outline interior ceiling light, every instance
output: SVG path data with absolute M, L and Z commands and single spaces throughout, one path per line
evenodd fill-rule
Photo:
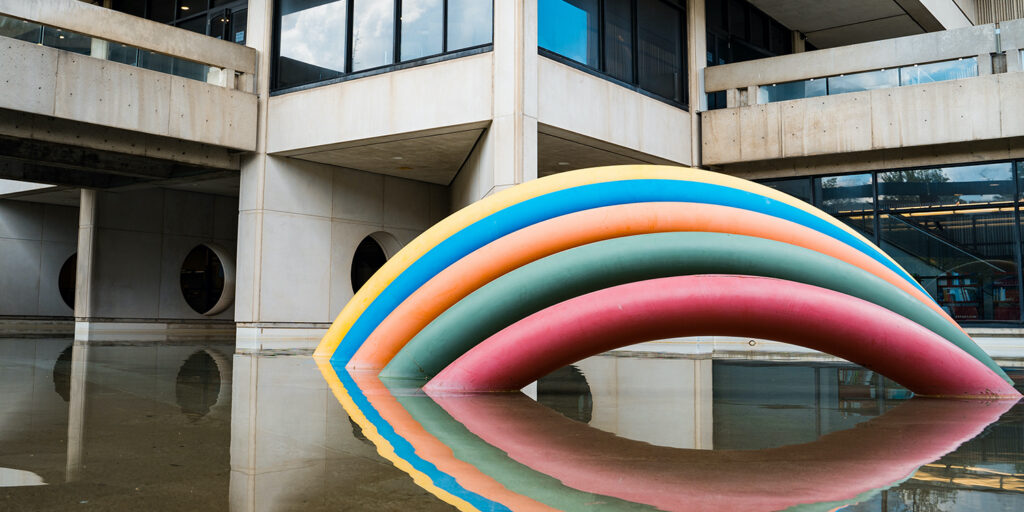
M 188 11 L 190 8 L 190 7 L 186 5 L 183 5 L 179 8 L 184 11 Z

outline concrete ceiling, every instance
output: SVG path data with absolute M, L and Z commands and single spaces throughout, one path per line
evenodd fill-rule
M 650 164 L 679 165 L 672 162 L 647 155 L 545 125 L 540 125 L 538 136 L 538 176 L 543 177 L 567 171 L 592 167 L 615 165 Z
M 447 185 L 453 180 L 483 132 L 484 128 L 478 127 L 443 133 L 412 135 L 401 139 L 367 143 L 339 148 L 324 149 L 300 154 L 289 154 L 294 158 L 437 184 Z
M 790 29 L 803 33 L 811 44 L 819 48 L 827 48 L 916 34 L 943 28 L 922 4 L 921 0 L 867 0 L 845 1 L 795 0 L 748 0 L 752 4 Z

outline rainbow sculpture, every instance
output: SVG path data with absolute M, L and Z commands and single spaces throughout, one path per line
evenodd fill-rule
M 710 334 L 773 339 L 830 353 L 884 374 L 920 395 L 972 397 L 1020 397 L 1009 378 L 895 261 L 855 231 L 821 211 L 778 191 L 738 178 L 695 169 L 647 165 L 597 168 L 558 174 L 507 189 L 460 210 L 423 233 L 390 260 L 356 294 L 338 316 L 315 353 L 337 367 L 375 372 L 382 378 L 404 379 L 433 393 L 516 390 L 559 367 L 600 352 L 648 340 Z

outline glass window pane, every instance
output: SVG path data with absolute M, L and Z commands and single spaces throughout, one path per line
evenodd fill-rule
M 145 17 L 146 13 L 146 0 L 113 0 L 110 7 L 114 10 L 140 17 Z
M 765 103 L 815 97 L 820 96 L 825 96 L 827 91 L 825 79 L 812 79 L 808 80 L 759 86 L 758 103 Z
M 3 16 L 0 16 L 0 36 L 17 39 L 28 42 L 35 43 L 40 42 L 41 30 L 41 26 L 37 24 Z
M 682 67 L 682 16 L 681 11 L 658 0 L 638 0 L 637 5 L 637 16 L 639 53 L 638 58 L 639 82 L 640 87 L 650 92 L 675 101 L 682 101 L 682 83 L 685 79 Z
M 51 27 L 45 27 L 43 35 L 43 45 L 84 55 L 91 55 L 92 40 L 87 36 Z
M 971 204 L 1012 201 L 1015 191 L 1011 163 L 997 163 L 955 167 L 893 171 L 878 174 L 879 209 L 893 209 L 929 206 L 957 206 Z
M 359 71 L 394 63 L 394 9 L 395 5 L 393 0 L 355 0 L 353 11 L 352 70 Z
M 828 95 L 885 88 L 897 87 L 899 83 L 899 73 L 897 69 L 889 69 L 883 70 L 851 74 L 827 78 L 828 84 Z
M 605 72 L 615 78 L 628 82 L 633 82 L 632 10 L 629 2 L 620 2 L 611 1 L 605 3 L 604 17 L 605 21 Z
M 320 0 L 281 0 L 280 13 L 279 53 L 277 57 L 276 88 L 282 88 L 321 81 L 341 76 L 344 72 L 346 61 L 346 26 L 347 4 L 345 0 L 328 1 Z
M 136 65 L 138 56 L 138 51 L 135 47 L 130 47 L 126 45 L 117 43 L 109 42 L 107 45 L 107 60 L 118 62 L 130 65 Z
M 819 208 L 831 214 L 838 214 L 873 210 L 872 174 L 868 173 L 861 174 L 815 178 L 815 185 L 819 202 Z
M 400 60 L 405 61 L 441 53 L 443 38 L 443 0 L 403 0 L 401 6 L 401 49 Z
M 176 12 L 176 18 L 178 20 L 192 16 L 207 9 L 207 0 L 178 0 L 178 8 Z
M 149 0 L 146 18 L 161 23 L 169 23 L 174 20 L 176 8 L 174 0 Z
M 1019 320 L 1019 303 L 1015 246 L 1013 232 L 1015 224 L 1012 206 L 995 211 L 930 211 L 912 215 L 891 213 L 880 216 L 882 249 L 892 256 L 935 298 L 943 309 L 958 321 L 983 320 Z
M 598 0 L 538 0 L 538 46 L 591 67 L 598 67 Z
M 448 0 L 447 51 L 451 51 L 492 43 L 493 9 L 492 0 Z
M 792 53 L 792 32 L 783 25 L 772 19 L 770 25 L 770 41 L 769 50 L 776 55 L 783 55 Z
M 173 57 L 142 50 L 140 50 L 140 67 L 157 71 L 169 74 L 173 72 L 174 65 L 174 61 Z
M 792 196 L 805 202 L 812 203 L 811 182 L 810 178 L 796 178 L 791 179 L 767 181 L 762 183 L 764 185 Z
M 236 10 L 231 12 L 231 21 L 230 38 L 229 40 L 235 43 L 244 45 L 246 42 L 247 20 L 247 9 Z
M 746 3 L 742 0 L 728 0 L 728 12 L 727 10 L 729 34 L 742 39 L 746 39 L 746 16 L 747 8 Z
M 199 16 L 183 21 L 176 22 L 176 27 L 205 35 L 207 34 L 207 21 L 206 16 Z
M 910 85 L 974 77 L 978 76 L 977 57 L 971 57 L 957 60 L 909 66 L 900 68 L 900 85 Z

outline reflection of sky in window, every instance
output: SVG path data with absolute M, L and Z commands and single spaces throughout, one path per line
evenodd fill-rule
M 587 12 L 562 0 L 540 0 L 538 4 L 538 42 L 539 46 L 563 56 L 582 63 L 587 63 L 587 37 L 588 33 Z
M 344 71 L 345 59 L 345 31 L 346 1 L 338 1 L 283 15 L 281 21 L 280 56 L 334 70 Z
M 492 2 L 488 0 L 448 0 L 447 51 L 453 51 L 492 42 L 491 32 L 492 28 Z
M 393 0 L 355 0 L 353 34 L 353 71 L 365 69 L 391 63 L 394 44 L 394 4 Z
M 965 78 L 978 76 L 977 58 L 971 58 L 902 67 L 900 71 L 901 85 L 909 85 Z
M 958 198 L 961 203 L 970 203 L 1012 200 L 1014 189 L 1012 181 L 1012 168 L 1010 163 L 996 163 L 977 165 L 945 168 L 941 169 L 942 174 L 948 178 L 950 182 L 991 182 L 987 185 L 991 188 L 991 194 L 962 194 Z
M 442 49 L 442 0 L 403 0 L 401 18 L 402 26 L 401 49 L 401 60 L 407 60 L 440 53 Z
M 836 94 L 884 88 L 889 88 L 897 86 L 899 82 L 898 77 L 898 71 L 894 69 L 875 71 L 828 78 L 829 94 Z

